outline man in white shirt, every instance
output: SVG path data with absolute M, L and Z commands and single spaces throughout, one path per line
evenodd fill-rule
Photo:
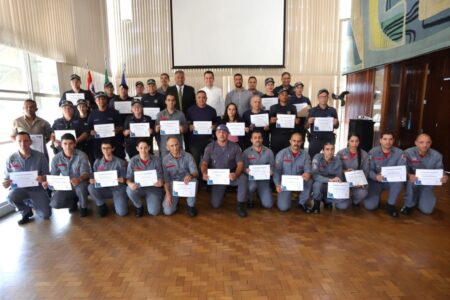
M 214 86 L 214 73 L 209 70 L 204 72 L 204 77 L 205 87 L 204 87 L 199 90 L 204 90 L 207 95 L 207 103 L 216 110 L 218 118 L 219 117 L 220 117 L 224 114 L 225 102 L 223 97 L 223 93 L 222 89 L 216 86 Z

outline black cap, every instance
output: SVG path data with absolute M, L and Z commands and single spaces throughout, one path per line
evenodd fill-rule
M 156 81 L 153 79 L 148 79 L 147 81 L 147 85 L 152 85 L 150 84 L 156 85 Z
M 87 106 L 88 104 L 87 100 L 83 99 L 79 99 L 77 102 L 77 106 L 83 104 Z
M 104 86 L 105 87 L 114 87 L 112 83 L 113 82 L 109 82 L 109 81 L 105 83 Z
M 121 87 L 127 90 L 129 89 L 128 85 L 126 84 L 120 84 L 119 87 Z
M 67 106 L 73 107 L 73 103 L 71 101 L 65 100 L 61 103 L 60 107 L 64 107 Z
M 289 94 L 288 90 L 286 89 L 282 89 L 278 92 L 279 96 L 281 93 L 285 93 Z
M 73 74 L 70 76 L 70 80 L 80 80 L 81 82 L 81 80 L 80 76 L 76 74 Z
M 106 94 L 103 92 L 98 92 L 95 94 L 95 98 L 104 97 L 106 100 Z
M 143 86 L 144 85 L 142 81 L 137 81 L 135 85 L 136 87 L 140 85 Z
M 302 82 L 298 81 L 299 82 L 296 82 L 294 86 L 295 88 L 299 86 L 304 87 L 304 84 Z
M 265 80 L 265 85 L 267 85 L 269 83 L 275 83 L 274 79 L 271 77 L 267 78 Z
M 142 106 L 142 103 L 140 99 L 134 98 L 131 102 L 131 106 L 136 105 L 134 104 L 138 104 Z

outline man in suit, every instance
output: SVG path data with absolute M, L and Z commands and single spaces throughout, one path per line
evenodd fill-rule
M 175 72 L 175 86 L 170 86 L 167 90 L 167 94 L 175 96 L 176 100 L 176 109 L 182 111 L 185 115 L 187 110 L 190 106 L 195 105 L 195 92 L 194 88 L 185 84 L 185 78 L 184 71 L 180 70 Z
M 167 90 L 166 95 L 171 95 L 175 96 L 176 102 L 175 109 L 182 111 L 186 116 L 188 108 L 196 104 L 196 96 L 194 88 L 190 86 L 184 84 L 185 78 L 184 71 L 179 70 L 175 72 L 175 86 L 170 86 Z M 188 135 L 184 136 L 185 149 L 188 153 L 190 151 L 190 147 Z

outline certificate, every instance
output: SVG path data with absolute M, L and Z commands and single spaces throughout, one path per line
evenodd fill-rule
M 295 120 L 296 116 L 291 114 L 277 114 L 276 128 L 294 128 L 295 124 Z
M 150 116 L 152 120 L 156 120 L 157 116 L 157 115 L 160 111 L 160 108 L 158 107 L 144 107 L 143 109 L 144 115 Z
M 9 177 L 12 182 L 11 187 L 15 188 L 19 188 L 34 187 L 39 185 L 37 180 L 35 179 L 39 176 L 37 171 L 24 171 L 22 172 L 13 172 L 9 173 Z
M 265 127 L 269 125 L 269 116 L 266 112 L 266 114 L 258 114 L 250 115 L 251 124 L 252 124 L 256 127 Z
M 327 198 L 332 199 L 349 199 L 349 186 L 350 188 L 349 182 L 328 182 Z
M 301 111 L 307 107 L 308 107 L 308 103 L 298 103 L 296 104 L 292 104 L 296 107 L 297 113 L 301 112 Z
M 381 170 L 381 174 L 383 177 L 383 182 L 405 182 L 406 180 L 406 166 L 391 166 L 389 167 L 382 167 Z
M 227 122 L 226 125 L 230 132 L 230 135 L 235 136 L 244 136 L 245 134 L 245 123 L 243 122 Z
M 76 139 L 77 135 L 76 137 L 76 131 L 74 130 L 56 130 L 54 131 L 55 137 L 55 138 L 57 141 L 61 141 L 61 137 L 65 134 L 67 133 L 72 134 Z
M 44 151 L 45 144 L 44 143 L 43 135 L 39 134 L 30 134 L 30 136 L 32 143 L 30 147 L 31 147 L 31 149 L 38 151 L 42 153 L 46 153 Z
M 303 177 L 300 175 L 282 175 L 281 184 L 282 191 L 303 191 L 303 182 L 304 184 Z
M 49 188 L 53 190 L 60 191 L 70 191 L 72 190 L 72 186 L 70 181 L 70 177 L 68 176 L 50 175 L 46 176 Z
M 148 137 L 150 136 L 149 129 L 149 123 L 130 123 L 130 137 Z
M 418 177 L 416 180 L 415 185 L 429 185 L 433 186 L 442 185 L 441 179 L 443 176 L 443 169 L 416 169 L 416 174 L 415 172 L 416 177 Z
M 173 120 L 169 121 L 160 121 L 160 134 L 163 135 L 173 135 L 180 134 L 180 124 L 179 120 Z
M 194 121 L 193 124 L 194 128 L 193 133 L 195 135 L 211 135 L 212 133 L 212 122 L 210 121 Z
M 249 180 L 270 180 L 270 165 L 249 165 Z
M 314 131 L 319 132 L 332 132 L 334 127 L 333 122 L 334 118 L 332 117 L 315 117 L 314 124 Z
M 230 183 L 229 174 L 230 176 L 230 169 L 208 169 L 207 173 L 208 175 L 208 185 L 229 185 Z
M 94 178 L 96 182 L 95 184 L 95 188 L 109 187 L 118 186 L 118 179 L 117 170 L 110 170 L 112 171 L 108 171 L 94 172 Z
M 264 110 L 270 110 L 270 107 L 273 105 L 278 104 L 278 98 L 276 97 L 272 97 L 268 98 L 262 98 L 262 105 Z
M 131 101 L 115 101 L 114 104 L 115 109 L 119 111 L 120 114 L 131 114 Z
M 138 96 L 133 97 L 134 100 L 138 100 L 141 101 L 142 99 L 142 97 Z
M 352 171 L 344 172 L 345 177 L 347 182 L 350 183 L 350 187 L 357 186 L 367 185 L 368 183 L 365 175 L 363 171 L 361 170 L 356 170 Z
M 66 100 L 70 101 L 76 105 L 77 101 L 81 99 L 85 100 L 85 96 L 84 93 L 66 93 Z
M 195 197 L 196 195 L 196 182 L 190 182 L 186 184 L 182 181 L 173 181 L 172 189 L 173 191 L 172 195 L 174 196 L 183 197 Z
M 108 124 L 98 124 L 94 125 L 94 129 L 96 133 L 95 136 L 97 138 L 103 138 L 114 137 L 115 135 L 115 130 L 113 122 Z
M 156 170 L 148 170 L 144 171 L 135 171 L 134 174 L 134 182 L 140 187 L 145 187 L 154 186 L 155 184 L 158 180 Z

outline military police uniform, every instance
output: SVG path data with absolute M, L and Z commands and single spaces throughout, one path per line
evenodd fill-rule
M 243 162 L 241 148 L 235 143 L 227 141 L 226 145 L 222 147 L 216 142 L 212 142 L 206 147 L 202 158 L 202 162 L 205 162 L 209 168 L 218 169 L 230 169 L 230 173 L 235 171 L 238 163 Z M 237 186 L 237 198 L 238 204 L 247 202 L 247 193 L 248 189 L 247 184 L 247 179 L 244 174 L 240 174 L 240 176 L 233 181 L 230 181 L 230 186 Z M 211 204 L 214 208 L 218 208 L 222 204 L 227 185 L 211 185 Z
M 84 174 L 90 174 L 91 171 L 87 155 L 83 152 L 75 148 L 72 158 L 70 160 L 65 156 L 63 151 L 60 152 L 53 157 L 51 164 L 51 175 L 57 175 L 68 176 L 71 178 L 79 178 Z M 72 191 L 54 191 L 50 204 L 54 208 L 69 208 L 73 207 L 75 196 L 77 196 L 80 204 L 80 208 L 85 209 L 87 208 L 88 187 L 89 183 L 86 181 L 81 181 L 79 185 L 75 186 L 72 186 Z
M 421 212 L 425 214 L 430 214 L 433 212 L 436 202 L 436 198 L 433 192 L 434 186 L 417 185 L 413 182 L 407 181 L 405 199 L 404 207 L 411 208 L 416 205 Z M 407 172 L 414 175 L 417 169 L 444 169 L 442 155 L 435 150 L 430 148 L 424 156 L 420 155 L 417 147 L 412 147 L 405 150 L 404 153 L 406 157 L 407 167 Z
M 310 157 L 313 157 L 322 150 L 324 144 L 328 142 L 329 143 L 335 144 L 335 134 L 332 132 L 318 132 L 314 130 L 314 124 L 311 124 L 310 129 L 310 134 L 308 137 L 309 145 L 309 149 L 308 149 Z M 312 117 L 327 117 L 338 118 L 336 109 L 327 105 L 325 109 L 323 109 L 318 105 L 310 109 L 308 115 L 307 120 Z
M 291 135 L 294 130 L 293 128 L 276 128 L 276 124 L 270 124 L 271 132 L 271 148 L 275 156 L 281 150 L 289 146 L 289 140 Z M 279 103 L 270 107 L 269 118 L 275 117 L 279 114 L 287 114 L 296 116 L 297 112 L 296 107 L 290 104 L 287 104 L 284 106 Z
M 161 210 L 161 205 L 163 194 L 163 189 L 160 187 L 151 186 L 147 187 L 139 187 L 134 191 L 128 186 L 126 192 L 133 204 L 137 209 L 142 207 L 141 197 L 145 197 L 147 205 L 147 209 L 150 215 L 155 216 L 159 214 Z M 127 175 L 126 177 L 134 182 L 134 175 L 136 171 L 156 170 L 157 176 L 157 180 L 162 179 L 163 173 L 160 159 L 150 154 L 148 161 L 143 162 L 138 154 L 130 159 L 127 169 Z
M 175 121 L 179 120 L 179 125 L 187 128 L 188 124 L 184 113 L 176 109 L 171 115 L 165 108 L 164 110 L 159 112 L 156 117 L 156 125 L 160 125 L 160 121 L 168 121 L 170 120 Z M 166 144 L 169 137 L 176 137 L 181 147 L 183 146 L 183 134 L 180 133 L 175 135 L 162 135 L 160 131 L 159 136 L 159 149 L 161 158 L 162 158 L 169 153 L 166 147 Z
M 369 187 L 368 196 L 364 201 L 366 209 L 373 210 L 378 208 L 382 191 L 388 189 L 389 191 L 389 195 L 387 203 L 392 207 L 395 206 L 397 198 L 405 184 L 402 182 L 379 182 L 376 180 L 376 176 L 381 173 L 382 167 L 393 166 L 399 166 L 406 165 L 406 162 L 404 154 L 402 150 L 396 147 L 392 147 L 389 153 L 385 154 L 382 150 L 381 146 L 377 146 L 369 151 L 369 157 L 370 161 L 369 166 Z
M 88 189 L 89 193 L 94 200 L 98 208 L 105 205 L 105 199 L 112 198 L 113 200 L 116 213 L 120 216 L 125 216 L 128 212 L 128 201 L 126 191 L 126 185 L 122 183 L 119 183 L 118 186 L 109 187 L 105 187 L 97 186 L 97 184 L 89 184 Z M 113 171 L 116 170 L 117 172 L 118 178 L 122 178 L 126 179 L 127 166 L 125 161 L 117 157 L 113 156 L 111 160 L 107 161 L 104 157 L 95 161 L 93 167 L 93 172 Z M 92 176 L 93 179 L 93 173 Z
M 174 181 L 183 181 L 186 176 L 193 174 L 198 174 L 198 170 L 196 164 L 192 155 L 182 150 L 181 149 L 180 158 L 175 158 L 169 153 L 165 156 L 164 156 L 162 161 L 163 169 L 164 180 L 166 183 L 170 183 L 170 191 L 173 196 L 173 180 Z M 174 195 L 172 198 L 172 204 L 168 205 L 165 200 L 163 203 L 163 211 L 165 215 L 172 215 L 176 210 L 178 205 L 179 197 Z M 196 197 L 187 197 L 187 205 L 191 208 L 195 207 L 196 201 Z M 191 182 L 198 182 L 194 177 Z
M 49 218 L 51 214 L 51 209 L 49 205 L 50 200 L 46 191 L 41 185 L 34 187 L 19 188 L 12 183 L 7 198 L 9 203 L 17 208 L 21 212 L 22 216 L 28 216 L 32 214 L 31 208 L 34 208 L 38 215 L 43 218 Z M 13 153 L 7 160 L 4 176 L 5 179 L 10 179 L 10 173 L 17 172 L 34 171 L 38 171 L 38 176 L 46 175 L 49 173 L 48 162 L 43 153 L 31 149 L 30 156 L 26 158 L 22 157 L 19 151 Z
M 244 151 L 243 155 L 244 165 L 245 169 L 248 169 L 250 165 L 269 165 L 273 173 L 274 167 L 274 157 L 273 152 L 268 148 L 263 145 L 260 153 L 252 146 Z M 262 206 L 266 208 L 271 208 L 273 205 L 273 200 L 271 188 L 270 184 L 270 180 L 252 180 L 249 174 L 248 189 L 248 195 L 249 203 L 253 203 L 253 193 L 257 192 L 261 201 Z
M 281 185 L 282 175 L 302 175 L 305 173 L 312 173 L 311 166 L 311 161 L 307 152 L 302 149 L 295 156 L 290 147 L 286 147 L 277 153 L 275 161 L 275 169 L 273 178 L 275 185 Z M 310 180 L 304 181 L 303 190 L 299 195 L 298 204 L 306 210 L 306 202 L 308 201 L 313 183 L 312 178 Z M 288 211 L 291 207 L 291 191 L 283 191 L 278 194 L 278 208 L 282 211 Z
M 354 154 L 349 151 L 349 148 L 345 148 L 341 150 L 335 155 L 341 160 L 343 170 L 349 170 L 347 169 L 358 170 L 362 170 L 367 178 L 369 175 L 369 158 L 368 153 L 361 149 L 361 162 L 362 163 L 358 164 L 358 154 L 356 153 Z M 350 187 L 350 196 L 352 200 L 353 204 L 358 205 L 367 197 L 368 193 L 368 189 L 367 185 L 362 187 Z
M 326 206 L 334 203 L 334 206 L 339 209 L 347 209 L 350 203 L 349 199 L 331 199 L 327 197 L 327 192 L 328 184 L 329 180 L 333 178 L 338 177 L 343 180 L 342 164 L 340 159 L 334 156 L 330 162 L 326 161 L 323 153 L 318 153 L 314 158 L 312 164 L 312 171 L 314 180 L 313 189 L 313 198 L 315 202 L 323 200 Z

